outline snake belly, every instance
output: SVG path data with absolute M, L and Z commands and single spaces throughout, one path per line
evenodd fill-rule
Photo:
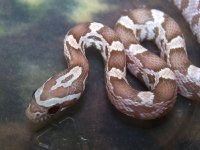
M 126 80 L 126 55 L 124 50 L 124 46 L 121 41 L 116 32 L 110 28 L 100 23 L 92 22 L 94 23 L 84 23 L 76 26 L 69 30 L 64 40 L 64 55 L 68 63 L 68 68 L 60 73 L 57 74 L 50 78 L 39 88 L 33 93 L 32 99 L 26 111 L 26 114 L 29 119 L 34 122 L 40 122 L 67 108 L 73 104 L 79 99 L 85 88 L 85 82 L 87 78 L 89 70 L 89 66 L 88 61 L 85 55 L 85 49 L 92 46 L 99 50 L 105 62 L 105 79 L 108 96 L 112 104 L 120 111 L 125 114 L 134 118 L 148 120 L 155 119 L 164 115 L 172 109 L 176 99 L 177 91 L 175 76 L 173 72 L 163 60 L 147 51 L 142 48 L 142 51 L 146 51 L 145 54 L 149 56 L 144 58 L 147 59 L 151 58 L 152 61 L 145 66 L 141 73 L 150 79 L 149 85 L 145 80 L 146 85 L 150 88 L 150 91 L 139 91 L 131 87 Z M 133 55 L 140 55 L 141 51 L 133 51 Z M 144 66 L 145 59 L 143 64 Z

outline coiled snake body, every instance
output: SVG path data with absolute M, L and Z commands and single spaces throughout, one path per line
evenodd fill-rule
M 64 40 L 64 53 L 65 57 L 68 62 L 68 69 L 63 71 L 47 80 L 42 86 L 33 93 L 32 100 L 26 111 L 28 118 L 34 122 L 42 121 L 50 117 L 54 114 L 71 106 L 81 95 L 85 87 L 85 82 L 87 78 L 89 69 L 88 61 L 85 56 L 85 49 L 91 46 L 96 47 L 101 53 L 105 63 L 105 77 L 108 96 L 112 104 L 119 110 L 127 115 L 135 118 L 148 120 L 157 118 L 166 114 L 174 105 L 177 93 L 176 77 L 180 93 L 189 98 L 199 100 L 200 94 L 200 82 L 199 80 L 200 74 L 196 74 L 200 69 L 191 64 L 187 57 L 184 38 L 178 25 L 174 20 L 160 11 L 156 10 L 140 9 L 135 10 L 130 11 L 119 19 L 115 27 L 115 31 L 104 25 L 97 22 L 80 24 L 71 29 L 66 36 Z M 128 69 L 136 76 L 146 84 L 150 91 L 137 91 L 129 85 L 126 79 L 126 60 Z M 145 39 L 154 40 L 161 51 L 161 55 L 162 59 L 141 46 L 139 42 Z
M 198 0 L 173 0 L 174 4 L 176 5 L 179 10 L 181 10 L 181 11 L 187 22 L 188 22 L 193 33 L 197 38 L 197 39 L 200 44 L 200 1 Z
M 141 47 L 139 42 L 145 39 L 150 40 L 154 40 L 156 44 L 161 50 L 161 56 L 167 63 L 173 71 L 175 73 L 180 94 L 190 99 L 196 100 L 200 100 L 200 69 L 195 66 L 189 61 L 186 50 L 185 41 L 183 35 L 179 26 L 174 20 L 167 15 L 160 11 L 152 9 L 153 10 L 143 9 L 135 9 L 137 10 L 129 11 L 126 15 L 121 17 L 118 21 L 115 29 L 122 41 L 125 47 L 126 54 L 129 59 L 127 61 L 129 70 L 135 75 L 142 79 L 147 85 L 150 85 L 151 79 L 146 77 L 141 78 L 140 71 L 137 66 L 143 64 L 137 64 L 146 59 L 140 58 L 136 55 L 132 55 L 132 51 L 136 51 L 144 56 L 146 54 L 142 52 L 146 52 L 147 50 Z M 146 60 L 148 63 L 151 58 L 149 57 Z M 149 70 L 149 74 L 151 74 Z M 144 17 L 137 17 L 142 16 Z

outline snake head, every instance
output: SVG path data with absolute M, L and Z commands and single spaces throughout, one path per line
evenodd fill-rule
M 76 101 L 81 95 L 81 91 L 83 91 L 83 88 L 77 88 L 77 86 L 80 87 L 83 81 L 81 81 L 77 80 L 73 81 L 73 77 L 76 75 L 71 75 L 71 72 L 64 71 L 64 72 L 58 74 L 48 79 L 41 87 L 34 91 L 32 95 L 32 99 L 27 109 L 26 110 L 26 115 L 30 121 L 37 123 L 38 122 L 42 122 L 48 119 L 59 112 L 69 107 L 76 102 Z M 77 73 L 77 70 L 74 71 Z
M 41 105 L 41 99 L 40 102 L 39 100 L 40 104 L 38 103 L 37 96 L 38 91 L 40 91 L 40 87 L 37 91 L 36 89 L 34 93 L 33 91 L 32 99 L 27 109 L 26 110 L 26 115 L 28 118 L 30 120 L 35 123 L 42 122 L 49 119 L 50 118 L 59 112 L 63 110 L 64 110 L 69 107 L 76 102 L 76 98 L 74 98 L 74 95 L 70 95 L 67 97 L 66 97 L 66 101 L 64 101 L 61 103 L 54 103 L 55 101 L 55 99 L 50 99 L 45 101 L 47 102 L 43 101 L 45 105 L 46 106 Z M 76 97 L 79 96 L 77 97 L 81 96 L 79 94 L 77 95 L 75 94 Z M 68 97 L 70 100 L 67 99 Z
M 37 103 L 35 94 L 37 90 L 35 90 L 32 95 L 32 99 L 27 109 L 26 110 L 26 115 L 31 121 L 36 123 L 44 121 L 48 119 L 53 115 L 59 111 L 60 109 L 60 105 L 55 105 L 50 107 L 46 107 L 42 106 Z
M 55 104 L 51 106 L 47 107 L 42 106 L 38 104 L 36 99 L 37 95 L 39 89 L 37 90 L 35 90 L 32 95 L 32 99 L 27 109 L 26 110 L 26 115 L 28 118 L 30 120 L 35 123 L 42 122 L 49 119 L 50 118 L 55 114 L 63 109 L 68 107 L 66 106 L 70 104 L 63 103 L 62 105 L 60 104 Z

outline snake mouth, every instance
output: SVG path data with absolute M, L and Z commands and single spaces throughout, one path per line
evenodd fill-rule
M 30 104 L 26 110 L 26 112 L 25 112 L 27 117 L 31 122 L 36 123 L 43 122 L 49 119 L 50 117 L 47 113 L 43 112 L 44 113 L 40 112 L 33 112 L 31 111 L 31 107 Z

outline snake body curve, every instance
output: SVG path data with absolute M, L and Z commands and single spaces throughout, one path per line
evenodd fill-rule
M 137 9 L 128 12 L 118 20 L 115 27 L 115 31 L 104 25 L 97 22 L 80 24 L 70 30 L 65 37 L 64 42 L 64 55 L 68 63 L 69 68 L 48 79 L 44 84 L 33 93 L 32 100 L 26 111 L 27 117 L 34 122 L 38 122 L 43 121 L 60 111 L 69 107 L 77 101 L 80 97 L 85 88 L 85 82 L 87 78 L 89 69 L 89 65 L 85 55 L 85 51 L 88 47 L 93 46 L 100 51 L 105 63 L 105 77 L 108 96 L 112 104 L 120 111 L 127 115 L 138 119 L 142 119 L 146 120 L 158 118 L 169 112 L 174 105 L 177 93 L 176 90 L 177 89 L 176 82 L 177 82 L 180 94 L 190 99 L 196 100 L 200 100 L 200 69 L 192 64 L 189 60 L 187 55 L 184 38 L 179 26 L 173 19 L 159 10 L 141 9 Z M 131 73 L 144 82 L 151 91 L 139 91 L 131 87 L 126 80 L 126 61 L 127 66 Z M 140 41 L 147 40 L 154 40 L 161 51 L 161 58 L 150 52 L 145 48 L 141 46 Z M 190 0 L 174 0 L 175 4 L 184 11 L 186 10 L 185 2 L 190 2 Z M 199 33 L 196 29 L 197 23 L 193 32 L 198 36 Z M 191 6 L 191 4 L 186 6 Z M 194 20 L 193 25 L 194 28 Z
M 182 13 L 186 20 L 188 22 L 193 33 L 197 38 L 197 39 L 200 44 L 200 1 L 198 0 L 173 0 L 174 3 L 177 7 Z
M 68 63 L 69 68 L 50 78 L 38 89 L 33 94 L 32 100 L 27 109 L 26 112 L 27 117 L 34 122 L 38 122 L 43 121 L 58 112 L 65 109 L 73 104 L 81 95 L 85 87 L 85 82 L 88 75 L 89 67 L 88 62 L 84 54 L 87 47 L 94 46 L 100 51 L 104 59 L 105 65 L 105 71 L 106 87 L 109 99 L 116 108 L 127 115 L 135 118 L 144 119 L 154 119 L 165 115 L 174 105 L 177 93 L 176 90 L 176 82 L 174 73 L 172 71 L 162 59 L 157 56 L 147 52 L 153 61 L 148 65 L 140 69 L 152 70 L 156 78 L 151 84 L 150 91 L 138 91 L 132 88 L 128 83 L 125 77 L 126 75 L 126 57 L 123 44 L 121 42 L 115 31 L 102 24 L 93 22 L 94 23 L 88 23 L 77 25 L 69 31 L 64 40 L 64 54 Z M 146 77 L 148 72 L 143 72 Z M 166 95 L 166 90 L 168 91 Z
M 127 66 L 132 73 L 140 79 L 144 81 L 147 85 L 151 85 L 152 76 L 155 74 L 150 70 L 148 70 L 150 77 L 142 76 L 139 69 L 145 65 L 143 62 L 146 61 L 149 63 L 151 57 L 141 58 L 146 56 L 146 49 L 140 45 L 140 41 L 147 40 L 154 40 L 156 44 L 161 51 L 161 58 L 167 62 L 168 66 L 172 69 L 176 76 L 179 92 L 182 95 L 190 99 L 200 101 L 200 69 L 192 64 L 188 58 L 186 48 L 184 37 L 178 24 L 170 17 L 161 11 L 153 9 L 137 9 L 129 11 L 123 16 L 119 19 L 116 25 L 115 29 L 122 41 L 125 47 L 126 54 L 128 58 L 127 61 Z M 137 53 L 133 55 L 132 51 L 137 52 Z

